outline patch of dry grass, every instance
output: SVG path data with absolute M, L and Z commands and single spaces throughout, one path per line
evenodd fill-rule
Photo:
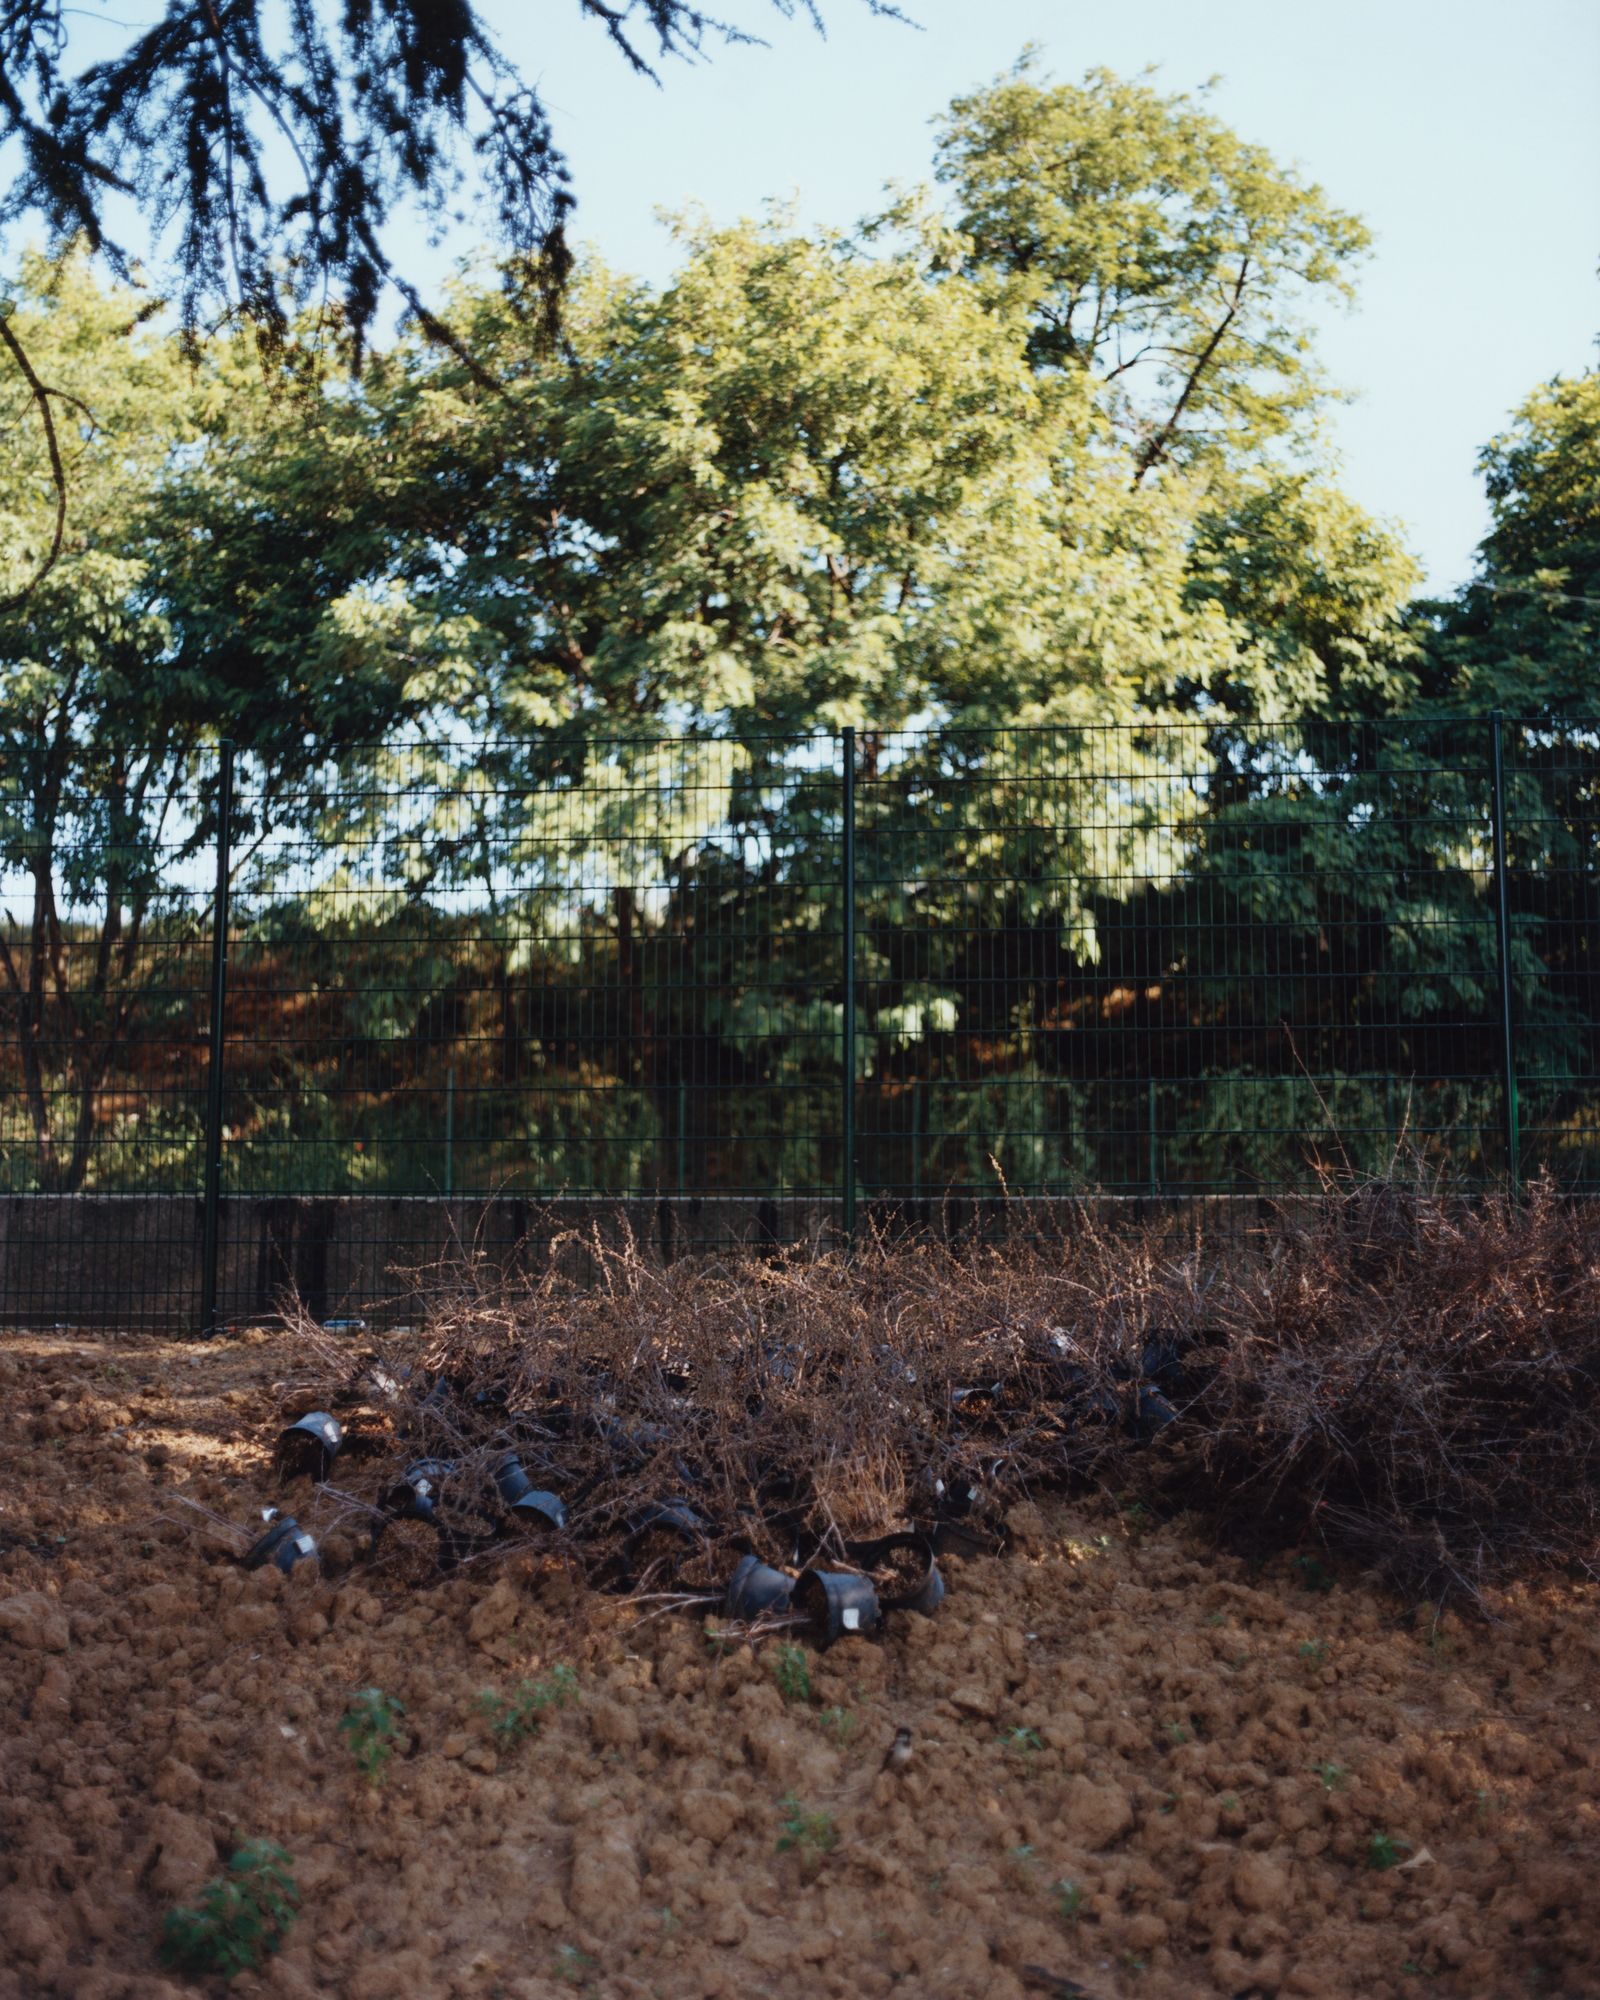
M 427 1277 L 427 1347 L 398 1393 L 355 1419 L 383 1456 L 383 1480 L 422 1456 L 453 1460 L 464 1547 L 491 1514 L 492 1465 L 507 1452 L 568 1504 L 567 1546 L 596 1581 L 648 1586 L 677 1566 L 681 1583 L 714 1585 L 740 1549 L 791 1567 L 902 1527 L 996 1530 L 1009 1503 L 1048 1490 L 1099 1486 L 1207 1514 L 1232 1541 L 1315 1547 L 1377 1569 L 1402 1588 L 1440 1598 L 1521 1568 L 1596 1564 L 1600 1537 L 1600 1213 L 1538 1187 L 1520 1207 L 1396 1180 L 1339 1187 L 1241 1233 L 1202 1238 L 1179 1219 L 971 1246 L 874 1238 L 842 1254 L 660 1263 L 632 1246 L 567 1239 L 536 1274 L 510 1275 L 469 1259 Z M 312 1368 L 300 1395 L 349 1410 L 363 1393 L 343 1347 L 302 1321 Z M 647 1508 L 683 1498 L 706 1525 L 690 1564 L 660 1563 L 662 1538 L 637 1533 Z

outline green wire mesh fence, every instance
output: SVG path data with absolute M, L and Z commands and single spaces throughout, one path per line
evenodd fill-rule
M 29 1325 L 220 1327 L 268 1315 L 290 1287 L 324 1320 L 406 1313 L 407 1271 L 467 1252 L 526 1262 L 565 1230 L 630 1231 L 654 1254 L 841 1239 L 866 1226 L 958 1232 L 1093 1205 L 1112 1214 L 1185 1201 L 1227 1216 L 1413 1155 L 1469 1188 L 1546 1171 L 1575 1193 L 1600 1187 L 1600 725 L 1478 718 L 1269 728 L 1216 718 L 1190 724 L 1043 730 L 870 732 L 739 742 L 716 738 L 383 745 L 285 775 L 225 746 L 167 767 L 163 784 L 76 800 L 0 796 L 0 1321 Z

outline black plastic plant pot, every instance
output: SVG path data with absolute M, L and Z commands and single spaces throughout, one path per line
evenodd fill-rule
M 688 1539 L 698 1538 L 707 1532 L 708 1525 L 685 1499 L 670 1499 L 646 1508 L 632 1523 L 632 1535 L 636 1538 L 650 1532 L 663 1530 Z
M 532 1480 L 514 1455 L 508 1455 L 494 1465 L 492 1475 L 497 1492 L 506 1507 L 513 1507 L 522 1496 L 533 1490 Z
M 884 1608 L 912 1611 L 924 1616 L 932 1616 L 944 1600 L 946 1589 L 940 1570 L 930 1548 L 928 1552 L 927 1566 L 920 1581 L 914 1589 L 895 1599 Z
M 530 1487 L 510 1503 L 508 1511 L 519 1521 L 527 1525 L 544 1526 L 563 1532 L 567 1524 L 567 1510 L 564 1503 L 556 1493 Z
M 913 1532 L 886 1536 L 873 1547 L 870 1556 L 853 1548 L 850 1552 L 877 1572 L 884 1612 L 907 1610 L 931 1617 L 943 1601 L 946 1589 L 935 1559 L 933 1545 L 927 1536 Z
M 947 1479 L 938 1476 L 932 1481 L 936 1510 L 941 1519 L 952 1520 L 964 1518 L 980 1505 L 983 1497 L 982 1490 L 976 1480 L 964 1474 L 954 1473 Z
M 397 1517 L 419 1520 L 438 1527 L 437 1508 L 440 1487 L 458 1470 L 455 1461 L 426 1459 L 407 1467 L 400 1479 L 383 1497 L 382 1505 L 385 1511 Z
M 1135 1425 L 1140 1434 L 1147 1437 L 1154 1435 L 1176 1421 L 1178 1413 L 1166 1396 L 1160 1390 L 1142 1384 L 1136 1394 Z
M 810 1570 L 797 1581 L 794 1591 L 795 1605 L 812 1620 L 820 1646 L 828 1646 L 838 1639 L 875 1630 L 881 1622 L 881 1610 L 876 1590 L 870 1579 L 857 1573 Z
M 766 1613 L 784 1612 L 788 1609 L 796 1581 L 784 1572 L 763 1563 L 753 1555 L 746 1555 L 739 1562 L 729 1582 L 725 1603 L 726 1615 L 743 1620 L 752 1620 Z
M 316 1556 L 315 1540 L 299 1528 L 294 1517 L 279 1517 L 241 1559 L 241 1568 L 255 1570 L 270 1565 L 287 1574 L 303 1559 Z
M 337 1419 L 327 1412 L 312 1412 L 300 1418 L 280 1434 L 278 1445 L 278 1469 L 282 1479 L 307 1478 L 317 1481 L 325 1479 L 343 1443 L 343 1430 Z
M 563 1530 L 567 1522 L 567 1510 L 561 1498 L 552 1492 L 535 1488 L 527 1472 L 514 1456 L 507 1456 L 495 1466 L 493 1476 L 496 1488 L 505 1507 L 520 1522 Z
M 675 1574 L 682 1560 L 693 1552 L 689 1545 L 703 1545 L 709 1530 L 709 1524 L 682 1498 L 673 1498 L 647 1507 L 631 1520 L 622 1558 L 628 1571 L 636 1575 L 664 1561 L 669 1572 Z

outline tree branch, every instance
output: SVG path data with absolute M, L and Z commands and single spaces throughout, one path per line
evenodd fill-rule
M 7 612 L 25 601 L 55 566 L 63 546 L 67 504 L 67 488 L 63 463 L 50 401 L 52 392 L 40 379 L 12 326 L 9 314 L 0 314 L 0 338 L 26 383 L 41 420 L 45 435 L 56 499 L 55 519 L 51 546 L 44 560 L 21 590 L 0 601 L 0 613 Z

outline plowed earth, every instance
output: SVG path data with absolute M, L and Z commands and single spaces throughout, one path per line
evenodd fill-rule
M 1255 1571 L 1207 1546 L 1193 1527 L 1103 1505 L 1019 1507 L 1007 1557 L 946 1561 L 949 1595 L 940 1613 L 809 1655 L 810 1699 L 784 1701 L 775 1680 L 776 1643 L 714 1645 L 699 1620 L 591 1593 L 558 1568 L 523 1553 L 440 1580 L 361 1570 L 242 1573 L 230 1539 L 189 1502 L 243 1527 L 270 1501 L 274 1388 L 293 1364 L 284 1343 L 265 1336 L 219 1346 L 10 1340 L 0 1356 L 0 1999 L 167 2000 L 187 1989 L 157 1958 L 163 1912 L 221 1872 L 236 1840 L 269 1837 L 288 1849 L 304 1903 L 282 1952 L 220 1993 L 372 2000 L 915 1995 L 920 2000 L 1022 2000 L 1022 1996 L 1600 1995 L 1599 1605 L 1594 1588 L 1544 1585 L 1508 1592 L 1485 1623 L 1406 1604 L 1280 1557 Z M 474 1701 L 560 1665 L 577 1672 L 578 1697 L 514 1750 L 498 1749 Z M 356 1691 L 375 1686 L 403 1705 L 402 1737 L 380 1785 L 365 1783 L 337 1726 Z M 880 1768 L 898 1725 L 914 1732 L 905 1770 Z M 795 1812 L 812 1837 L 779 1849 Z

